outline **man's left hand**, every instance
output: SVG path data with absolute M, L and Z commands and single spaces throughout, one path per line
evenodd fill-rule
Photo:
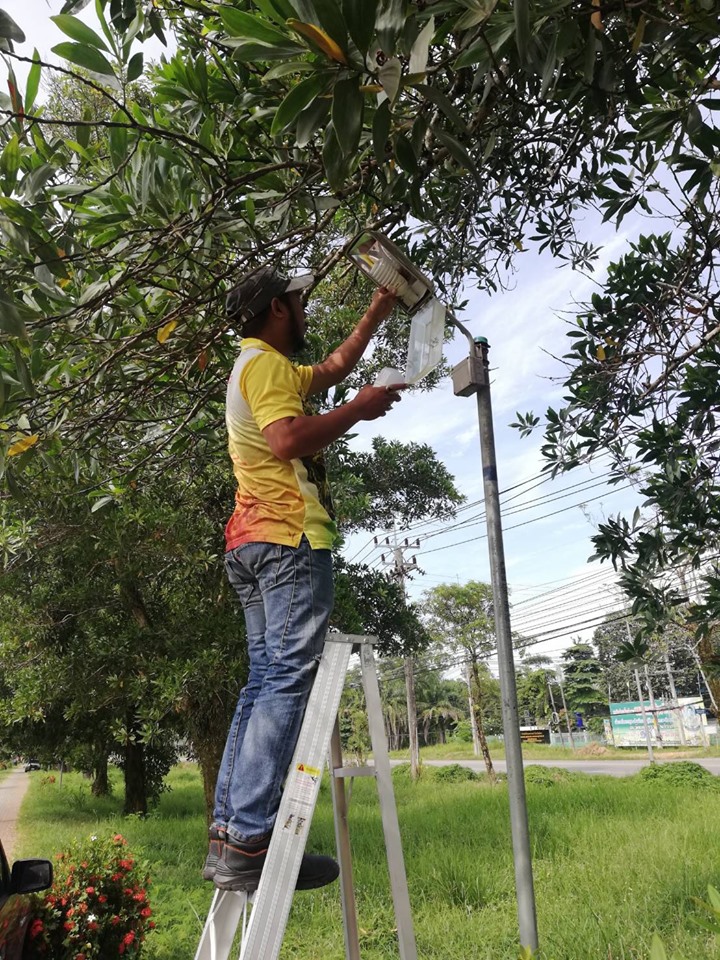
M 397 301 L 396 294 L 384 287 L 380 287 L 376 291 L 373 296 L 371 303 L 366 312 L 365 315 L 373 324 L 376 327 L 390 315 Z

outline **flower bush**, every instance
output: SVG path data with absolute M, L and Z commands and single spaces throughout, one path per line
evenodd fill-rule
M 66 851 L 57 855 L 53 886 L 45 895 L 36 897 L 36 908 L 29 932 L 31 958 L 56 960 L 109 960 L 114 957 L 134 958 L 139 956 L 147 931 L 154 926 L 148 898 L 149 877 L 143 865 L 139 864 L 129 853 L 126 840 L 120 834 L 104 839 L 95 836 L 74 844 Z

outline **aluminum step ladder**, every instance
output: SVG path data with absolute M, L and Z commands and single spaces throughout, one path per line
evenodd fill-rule
M 361 960 L 352 870 L 345 778 L 374 775 L 377 785 L 397 929 L 400 960 L 418 960 L 415 940 L 376 669 L 371 637 L 337 633 L 327 637 L 284 790 L 259 887 L 254 894 L 216 890 L 194 960 L 229 960 L 239 935 L 238 960 L 278 960 L 305 845 L 319 791 L 325 760 L 329 757 L 346 953 L 346 960 Z M 374 764 L 365 767 L 343 766 L 338 719 L 338 710 L 351 653 L 359 649 L 362 681 L 365 694 Z

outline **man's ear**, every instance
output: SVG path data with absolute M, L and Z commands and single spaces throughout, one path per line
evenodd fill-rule
M 269 312 L 271 316 L 286 318 L 291 313 L 285 300 L 279 297 L 274 297 L 271 301 L 269 309 Z

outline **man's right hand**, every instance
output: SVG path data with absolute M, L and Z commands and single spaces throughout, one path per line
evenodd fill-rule
M 399 392 L 405 385 L 403 384 L 392 385 L 377 387 L 370 385 L 364 386 L 350 403 L 355 409 L 361 420 L 370 421 L 384 416 L 391 409 L 392 405 L 402 399 Z

